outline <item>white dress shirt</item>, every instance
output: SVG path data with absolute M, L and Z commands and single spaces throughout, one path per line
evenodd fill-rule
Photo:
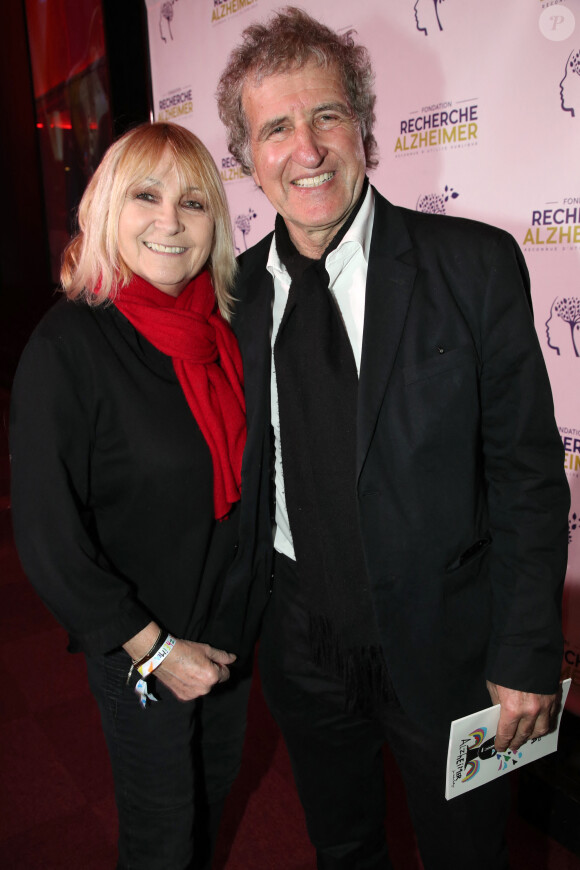
M 352 225 L 336 249 L 329 254 L 325 263 L 329 278 L 329 287 L 338 305 L 352 347 L 357 369 L 360 374 L 365 305 L 366 280 L 374 213 L 374 198 L 370 184 L 365 199 Z M 274 546 L 277 551 L 293 559 L 295 556 L 285 497 L 277 385 L 273 349 L 288 297 L 291 280 L 289 274 L 279 259 L 274 236 L 272 242 L 266 267 L 272 276 L 274 284 L 271 378 L 271 420 L 274 433 L 275 451 L 275 519 Z

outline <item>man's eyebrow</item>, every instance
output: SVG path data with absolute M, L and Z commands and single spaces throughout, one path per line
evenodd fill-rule
M 338 101 L 323 103 L 313 109 L 313 114 L 328 111 L 333 111 L 350 116 L 352 111 L 346 102 Z
M 352 116 L 352 111 L 346 102 L 337 101 L 322 103 L 313 107 L 310 114 L 315 115 L 325 112 L 332 111 L 337 112 L 345 116 Z M 278 126 L 282 126 L 288 123 L 290 119 L 289 115 L 284 115 L 267 120 L 259 129 L 257 139 L 261 140 L 267 137 L 270 132 Z
M 283 125 L 288 122 L 290 116 L 286 115 L 273 118 L 266 121 L 259 129 L 257 138 L 260 140 L 267 137 L 270 131 L 281 125 Z

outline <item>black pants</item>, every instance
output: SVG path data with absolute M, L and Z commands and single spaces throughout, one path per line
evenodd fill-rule
M 239 677 L 233 674 L 229 682 L 215 687 L 209 695 L 195 701 L 181 703 L 161 682 L 149 677 L 148 684 L 159 701 L 142 709 L 134 692 L 135 677 L 126 685 L 131 661 L 123 649 L 104 656 L 87 658 L 89 683 L 100 709 L 102 723 L 112 765 L 119 822 L 119 849 L 118 870 L 188 870 L 209 867 L 223 803 L 239 769 L 242 753 L 250 680 L 249 673 Z
M 382 747 L 387 741 L 404 779 L 408 802 L 425 870 L 502 870 L 508 866 L 504 834 L 509 806 L 509 786 L 505 777 L 446 802 L 444 795 L 448 734 L 435 735 L 428 722 L 418 725 L 407 718 L 392 689 L 383 709 L 373 719 L 345 712 L 342 685 L 310 662 L 307 640 L 307 614 L 297 594 L 296 564 L 281 555 L 276 557 L 272 598 L 266 612 L 260 645 L 259 663 L 266 700 L 281 729 L 288 748 L 311 839 L 317 851 L 319 870 L 385 870 L 392 867 L 387 851 L 384 829 L 386 803 Z

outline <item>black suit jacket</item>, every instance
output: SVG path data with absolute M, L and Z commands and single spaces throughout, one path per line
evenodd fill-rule
M 368 273 L 357 423 L 357 486 L 359 514 L 369 578 L 386 659 L 399 698 L 410 714 L 442 723 L 490 704 L 484 679 L 517 689 L 551 694 L 557 688 L 562 651 L 560 601 L 566 565 L 569 494 L 563 467 L 563 447 L 554 422 L 551 392 L 532 318 L 527 270 L 517 245 L 505 231 L 472 221 L 417 213 L 394 206 L 375 192 L 375 212 Z M 270 347 L 273 283 L 265 268 L 271 240 L 270 235 L 241 257 L 234 327 L 243 355 L 248 421 L 248 439 L 242 474 L 241 550 L 236 569 L 255 577 L 254 603 L 258 610 L 269 585 L 272 548 L 270 506 L 272 452 L 270 440 Z

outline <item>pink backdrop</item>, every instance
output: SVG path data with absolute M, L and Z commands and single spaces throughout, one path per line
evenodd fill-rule
M 580 375 L 580 23 L 580 0 L 399 0 L 387 3 L 382 0 L 303 0 L 302 7 L 337 30 L 354 28 L 372 55 L 377 80 L 377 135 L 381 160 L 370 180 L 394 202 L 413 208 L 475 218 L 501 226 L 513 234 L 524 251 L 531 274 L 536 326 L 553 387 L 556 416 L 566 451 L 566 471 L 573 496 L 569 525 L 570 552 L 565 594 L 564 628 L 566 640 L 563 672 L 574 679 L 567 706 L 580 715 Z M 253 20 L 262 19 L 282 4 L 263 0 L 147 0 L 155 118 L 172 120 L 193 130 L 206 142 L 221 170 L 230 203 L 237 249 L 242 251 L 262 238 L 273 226 L 273 210 L 251 179 L 244 178 L 227 151 L 225 135 L 217 114 L 214 95 L 219 74 L 242 29 Z

